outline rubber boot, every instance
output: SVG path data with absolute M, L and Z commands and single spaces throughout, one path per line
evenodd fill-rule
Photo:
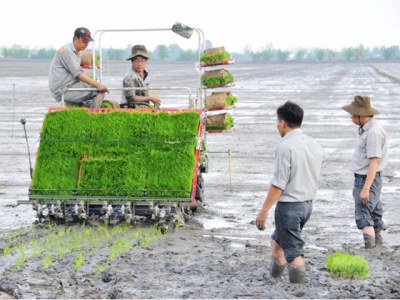
M 271 256 L 270 273 L 272 277 L 276 278 L 281 277 L 283 273 L 286 266 L 286 264 L 283 265 L 279 264 L 278 258 Z
M 303 284 L 305 279 L 305 269 L 304 265 L 298 266 L 294 266 L 296 265 L 289 264 L 289 277 L 290 283 L 296 283 Z
M 365 248 L 368 249 L 375 248 L 376 246 L 375 239 L 376 238 L 372 236 L 365 233 L 363 233 L 363 236 L 365 244 Z
M 380 228 L 379 230 L 375 230 L 375 242 L 376 246 L 382 246 L 383 242 L 383 238 L 381 234 L 381 230 L 382 231 Z

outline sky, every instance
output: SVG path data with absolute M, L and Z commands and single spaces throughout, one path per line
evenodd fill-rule
M 93 36 L 97 30 L 120 29 L 170 29 L 175 21 L 203 30 L 206 39 L 211 41 L 213 47 L 224 46 L 228 52 L 243 52 L 244 46 L 249 45 L 253 51 L 258 51 L 271 44 L 275 49 L 286 50 L 300 48 L 325 48 L 340 50 L 344 47 L 354 47 L 362 44 L 367 47 L 400 45 L 400 0 L 237 0 L 233 1 L 219 0 L 102 0 L 70 0 L 66 1 L 54 0 L 15 0 L 9 1 L 1 0 L 2 14 L 0 21 L 0 47 L 9 47 L 15 44 L 31 48 L 51 47 L 56 49 L 71 41 L 76 27 L 88 27 Z M 151 51 L 159 44 L 169 45 L 177 43 L 184 49 L 197 49 L 198 37 L 195 32 L 189 41 L 169 31 L 162 31 L 141 33 L 135 32 L 104 33 L 101 38 L 98 32 L 94 37 L 97 48 L 101 39 L 101 47 L 124 48 L 128 45 L 143 44 Z

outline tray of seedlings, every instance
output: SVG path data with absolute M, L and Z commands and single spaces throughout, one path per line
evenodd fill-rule
M 224 65 L 233 64 L 236 62 L 230 57 L 230 53 L 226 51 L 224 47 L 222 46 L 223 47 L 218 47 L 204 50 L 204 54 L 200 56 L 200 66 L 203 67 L 209 67 L 220 65 Z
M 92 215 L 120 218 L 130 218 L 135 215 L 152 215 L 155 211 L 170 210 L 180 206 L 190 206 L 202 201 L 200 181 L 201 163 L 200 153 L 202 149 L 204 133 L 203 121 L 201 117 L 201 110 L 183 109 L 160 110 L 152 109 L 125 109 L 99 108 L 95 109 L 54 107 L 50 108 L 44 119 L 37 154 L 36 163 L 29 192 L 29 200 L 33 201 L 34 209 L 38 211 L 38 217 L 43 218 L 48 215 L 67 220 L 84 219 Z
M 234 78 L 232 74 L 228 71 L 223 68 L 222 69 L 212 70 L 205 71 L 201 79 L 203 89 L 212 88 L 226 87 L 233 86 L 234 84 Z
M 230 90 L 225 92 L 212 92 L 212 94 L 206 97 L 205 104 L 206 109 L 207 111 L 220 110 L 226 110 L 233 109 L 235 106 L 236 101 L 237 103 L 237 98 L 231 94 Z
M 220 113 L 222 114 L 211 115 L 206 117 L 206 129 L 207 133 L 217 133 L 228 132 L 232 129 L 234 125 L 234 121 L 233 117 L 229 114 L 225 113 Z

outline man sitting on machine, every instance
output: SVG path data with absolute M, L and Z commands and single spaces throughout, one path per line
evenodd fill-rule
M 146 69 L 147 60 L 150 58 L 144 45 L 136 45 L 132 47 L 132 54 L 125 60 L 130 60 L 132 63 L 132 67 L 128 69 L 124 77 L 123 82 L 123 87 L 147 88 L 149 84 L 146 80 L 148 76 Z M 130 108 L 149 107 L 150 102 L 154 103 L 155 107 L 159 107 L 161 102 L 157 95 L 151 95 L 150 97 L 147 89 L 141 90 L 123 90 L 123 99 L 120 107 Z

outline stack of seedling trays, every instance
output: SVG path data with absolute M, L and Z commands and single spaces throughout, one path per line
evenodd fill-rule
M 225 92 L 212 92 L 212 94 L 206 97 L 205 104 L 206 110 L 210 111 L 214 110 L 218 110 L 233 109 L 235 106 L 236 101 L 237 103 L 237 97 L 233 96 L 231 92 L 227 91 Z
M 206 111 L 213 111 L 211 115 L 207 115 L 206 120 L 206 131 L 209 133 L 217 133 L 229 131 L 233 126 L 234 121 L 232 116 L 223 111 L 234 108 L 237 98 L 233 96 L 231 92 L 225 91 L 223 92 L 214 92 L 210 95 L 205 97 L 205 103 Z M 223 68 L 222 69 L 210 70 L 205 70 L 202 79 L 202 85 L 204 89 L 215 88 L 225 88 L 234 85 L 234 79 L 233 75 Z M 201 67 L 214 67 L 218 65 L 224 65 L 233 64 L 234 60 L 230 58 L 230 53 L 226 51 L 224 47 L 218 47 L 205 50 L 200 59 L 200 63 Z
M 99 60 L 100 58 L 98 54 L 95 54 L 95 61 L 93 64 L 93 59 L 92 52 L 82 51 L 81 54 L 81 67 L 85 69 L 92 69 L 96 66 L 98 69 L 99 67 Z
M 51 107 L 44 119 L 32 182 L 29 195 L 29 200 L 44 201 L 126 201 L 130 203 L 150 201 L 161 203 L 196 203 L 196 191 L 200 152 L 202 146 L 203 124 L 199 110 L 180 109 L 166 109 L 158 111 L 154 109 L 122 109 L 100 108 L 95 109 Z
M 233 64 L 234 60 L 230 57 L 230 53 L 226 51 L 224 47 L 215 47 L 217 48 L 206 49 L 203 54 L 200 58 L 200 66 L 203 67 L 213 66 L 220 65 L 224 65 Z

